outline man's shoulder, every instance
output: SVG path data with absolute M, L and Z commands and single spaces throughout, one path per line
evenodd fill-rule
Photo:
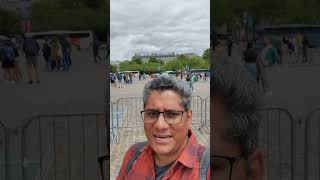
M 145 142 L 139 142 L 132 145 L 130 147 L 127 151 L 126 154 L 126 156 L 133 156 L 133 154 L 137 154 L 138 153 L 140 154 L 144 147 L 148 144 L 147 141 L 143 141 Z

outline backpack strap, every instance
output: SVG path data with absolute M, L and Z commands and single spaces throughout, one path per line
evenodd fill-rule
M 137 143 L 135 148 L 134 153 L 131 158 L 128 162 L 125 169 L 126 174 L 128 174 L 128 173 L 130 170 L 133 164 L 139 156 L 141 152 L 141 149 L 146 146 L 148 142 L 146 141 L 138 143 Z
M 209 148 L 205 148 L 205 149 L 202 154 L 200 162 L 199 176 L 199 180 L 206 180 L 206 178 L 208 170 L 210 163 L 210 161 Z

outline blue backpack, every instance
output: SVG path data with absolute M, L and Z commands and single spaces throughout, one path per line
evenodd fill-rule
M 15 58 L 15 54 L 12 48 L 7 46 L 5 48 L 4 46 L 1 50 L 1 58 L 2 62 L 11 63 L 13 63 Z

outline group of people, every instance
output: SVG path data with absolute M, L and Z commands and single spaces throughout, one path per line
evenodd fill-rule
M 3 74 L 3 79 L 13 84 L 22 80 L 22 74 L 21 70 L 19 66 L 18 57 L 23 56 L 20 54 L 24 53 L 27 69 L 29 81 L 27 83 L 31 84 L 35 83 L 40 84 L 37 58 L 38 58 L 40 48 L 38 42 L 34 38 L 30 37 L 23 37 L 21 39 L 16 37 L 15 41 L 12 39 L 7 39 L 2 41 L 0 49 L 0 60 L 2 64 Z
M 3 73 L 3 79 L 13 84 L 22 80 L 22 75 L 21 70 L 19 66 L 19 59 L 17 58 L 24 56 L 26 64 L 28 77 L 28 83 L 31 84 L 35 83 L 38 84 L 40 83 L 39 74 L 39 70 L 38 66 L 39 64 L 38 59 L 41 51 L 46 65 L 46 69 L 50 71 L 55 70 L 60 70 L 67 71 L 71 68 L 70 44 L 66 37 L 67 36 L 59 35 L 61 36 L 47 37 L 45 38 L 41 48 L 39 43 L 34 37 L 30 36 L 22 36 L 20 40 L 20 38 L 8 39 L 1 41 L 0 48 L 0 61 L 2 65 Z
M 134 74 L 132 73 L 114 73 L 110 74 L 110 79 L 111 87 L 114 87 L 123 88 L 123 83 L 128 84 L 132 84 L 133 82 L 133 78 L 135 78 Z
M 43 57 L 46 63 L 46 66 L 47 70 L 58 70 L 69 71 L 69 70 L 71 66 L 71 58 L 70 53 L 71 49 L 70 44 L 66 37 L 64 36 L 55 36 L 51 38 L 45 38 L 45 42 L 43 44 L 42 51 Z
M 291 39 L 284 37 L 280 40 L 275 40 L 270 36 L 265 36 L 255 40 L 246 42 L 246 48 L 242 52 L 241 61 L 245 67 L 252 75 L 258 84 L 261 85 L 263 92 L 267 95 L 272 95 L 272 93 L 268 79 L 268 69 L 276 64 L 299 63 L 306 63 L 309 61 L 308 54 L 308 48 L 310 47 L 310 43 L 304 33 L 299 33 Z M 218 40 L 215 44 L 213 49 L 214 61 L 214 66 L 222 65 L 228 63 L 233 63 L 234 58 L 230 54 L 230 50 L 225 50 L 230 48 L 229 45 L 224 45 L 222 40 Z

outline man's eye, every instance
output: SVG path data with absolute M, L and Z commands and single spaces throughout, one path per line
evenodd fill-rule
M 154 111 L 148 111 L 150 112 L 146 112 L 146 115 L 150 117 L 156 117 L 158 114 L 158 112 Z
M 167 117 L 175 117 L 179 115 L 179 113 L 177 112 L 171 111 L 169 111 L 165 113 Z

